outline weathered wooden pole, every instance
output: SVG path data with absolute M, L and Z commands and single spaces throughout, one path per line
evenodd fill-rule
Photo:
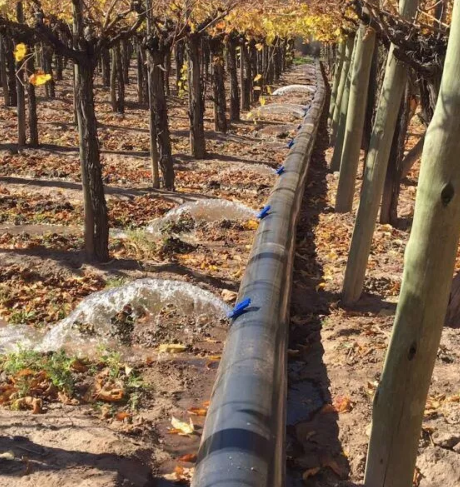
M 331 92 L 329 111 L 329 115 L 328 119 L 330 125 L 334 112 L 336 105 L 337 96 L 341 75 L 343 65 L 345 57 L 345 42 L 341 41 L 339 44 L 337 52 L 337 57 L 335 67 L 333 84 Z
M 385 74 L 371 138 L 369 150 L 366 161 L 366 172 L 361 191 L 361 196 L 350 248 L 343 286 L 342 301 L 346 304 L 350 304 L 358 300 L 362 292 L 367 264 L 371 246 L 373 233 L 382 195 L 387 166 L 401 101 L 407 78 L 407 66 L 397 60 L 394 54 L 395 45 L 390 45 Z M 405 19 L 412 19 L 418 7 L 418 0 L 400 0 L 400 16 Z
M 455 0 L 451 28 L 442 81 L 434 116 L 427 132 L 423 153 L 412 231 L 406 252 L 402 287 L 394 326 L 381 380 L 374 399 L 373 422 L 365 476 L 365 487 L 411 487 L 425 405 L 439 344 L 450 291 L 460 233 L 460 167 L 457 160 L 460 149 L 460 56 L 460 0 Z
M 340 112 L 341 102 L 345 86 L 347 79 L 351 61 L 353 51 L 354 41 L 354 36 L 348 36 L 345 42 L 345 51 L 344 60 L 342 66 L 338 88 L 337 90 L 336 101 L 331 121 L 332 134 L 331 143 L 334 142 L 340 116 Z
M 352 56 L 347 76 L 342 95 L 340 109 L 339 118 L 334 140 L 334 151 L 330 166 L 331 170 L 336 171 L 340 169 L 341 156 L 342 152 L 345 133 L 348 108 L 351 84 L 353 67 L 355 61 L 355 57 L 359 36 L 357 33 L 354 39 L 354 44 Z
M 358 169 L 362 138 L 367 105 L 367 96 L 376 37 L 375 30 L 362 24 L 359 29 L 355 55 L 352 69 L 350 91 L 345 131 L 341 156 L 340 169 L 340 175 L 335 207 L 336 211 L 342 213 L 351 211 L 352 207 L 356 177 Z

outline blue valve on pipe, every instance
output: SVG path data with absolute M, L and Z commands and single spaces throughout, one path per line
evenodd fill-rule
M 293 147 L 294 143 L 294 142 L 293 138 L 292 140 L 288 142 L 287 146 L 289 149 Z
M 263 219 L 267 216 L 272 206 L 268 205 L 261 210 L 257 216 L 257 218 L 262 220 Z
M 285 171 L 285 166 L 283 165 L 281 166 L 276 170 L 276 174 L 280 175 L 284 173 Z
M 239 316 L 246 310 L 251 303 L 251 299 L 247 298 L 236 305 L 232 311 L 227 314 L 227 316 L 229 319 L 238 317 Z

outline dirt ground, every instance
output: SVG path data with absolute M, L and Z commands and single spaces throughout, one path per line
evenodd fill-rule
M 344 215 L 333 212 L 339 174 L 333 174 L 327 169 L 333 151 L 329 146 L 324 122 L 313 158 L 298 230 L 291 321 L 288 410 L 288 472 L 291 486 L 363 486 L 365 462 L 370 430 L 372 401 L 379 379 L 393 323 L 402 276 L 404 250 L 408 240 L 414 206 L 419 162 L 403 182 L 399 210 L 400 228 L 377 224 L 367 273 L 364 295 L 354 307 L 345 307 L 341 305 L 340 295 L 362 178 L 357 181 L 353 213 Z M 460 380 L 458 372 L 460 364 L 460 330 L 445 326 L 443 332 L 426 408 L 413 486 L 426 487 L 460 486 Z M 415 122 L 407 148 L 414 144 L 421 129 Z
M 211 118 L 206 118 L 209 157 L 202 161 L 192 160 L 188 155 L 186 100 L 170 97 L 174 149 L 177 159 L 177 192 L 171 193 L 149 190 L 147 121 L 145 111 L 136 104 L 133 84 L 128 89 L 128 111 L 124 117 L 111 113 L 107 94 L 98 88 L 98 108 L 107 194 L 112 228 L 119 231 L 111 236 L 111 261 L 106 265 L 88 264 L 84 258 L 81 226 L 82 210 L 75 128 L 72 124 L 70 86 L 58 86 L 57 100 L 39 100 L 40 130 L 45 145 L 39 150 L 14 151 L 15 125 L 13 110 L 0 108 L 3 143 L 0 147 L 0 318 L 4 321 L 49 330 L 92 292 L 148 277 L 188 281 L 233 305 L 256 226 L 253 221 L 220 221 L 196 225 L 190 233 L 171 227 L 161 242 L 152 243 L 140 229 L 185 202 L 219 198 L 240 202 L 257 211 L 263 205 L 277 179 L 271 169 L 281 164 L 287 153 L 286 144 L 299 123 L 293 118 L 276 116 L 236 123 L 226 136 L 213 131 Z M 135 316 L 126 308 L 115 319 L 125 324 L 136 344 L 145 349 L 142 359 L 121 355 L 117 380 L 108 379 L 109 362 L 103 358 L 69 364 L 81 393 L 69 398 L 49 389 L 49 383 L 37 384 L 37 396 L 48 387 L 38 414 L 4 404 L 0 418 L 0 483 L 16 486 L 169 486 L 178 478 L 186 482 L 190 476 L 228 323 L 204 323 L 197 329 L 172 307 L 163 310 L 162 327 L 149 327 L 148 318 Z M 338 177 L 327 169 L 332 154 L 323 122 L 313 159 L 298 228 L 291 321 L 287 437 L 289 485 L 295 487 L 362 486 L 374 391 L 378 383 L 394 317 L 402 277 L 403 257 L 413 214 L 419 164 L 402 183 L 398 228 L 377 223 L 363 297 L 354 307 L 343 307 L 339 297 L 362 179 L 357 180 L 353 214 L 335 215 L 334 206 Z M 460 486 L 460 428 L 459 329 L 445 326 L 426 409 L 414 481 L 416 487 Z M 131 391 L 129 401 L 105 403 L 92 393 L 95 383 Z M 172 416 L 186 422 L 192 417 L 194 431 L 182 437 L 171 423 Z M 280 85 L 308 81 L 301 68 L 288 73 Z M 157 354 L 159 344 L 184 345 L 181 353 Z M 0 374 L 0 394 L 9 394 L 11 382 L 3 370 Z M 130 375 L 142 380 L 142 394 L 135 395 Z M 414 144 L 422 129 L 414 123 L 408 147 Z M 194 331 L 184 340 L 184 328 Z M 35 384 L 39 371 L 30 374 Z
M 111 112 L 108 93 L 97 84 L 97 111 L 112 236 L 110 242 L 111 261 L 103 266 L 85 261 L 82 228 L 83 211 L 77 145 L 77 133 L 72 118 L 72 99 L 70 82 L 57 83 L 57 99 L 47 100 L 39 90 L 39 131 L 42 147 L 17 151 L 15 144 L 16 130 L 14 109 L 1 107 L 0 185 L 0 318 L 4 324 L 27 325 L 43 332 L 51 329 L 87 296 L 99 290 L 120 286 L 141 278 L 170 279 L 189 282 L 233 305 L 257 224 L 253 220 L 229 220 L 224 217 L 209 223 L 193 222 L 191 231 L 171 224 L 158 241 L 143 230 L 150 222 L 184 203 L 218 198 L 242 203 L 255 211 L 262 207 L 277 179 L 273 169 L 283 162 L 288 152 L 287 143 L 296 132 L 299 119 L 283 115 L 258 116 L 254 109 L 252 118 L 233 125 L 226 135 L 214 132 L 212 118 L 205 117 L 208 158 L 194 161 L 189 155 L 187 100 L 173 95 L 169 99 L 173 149 L 176 165 L 176 192 L 149 189 L 148 122 L 145 108 L 137 106 L 133 70 L 131 83 L 127 88 L 127 110 L 124 117 Z M 124 325 L 135 345 L 143 349 L 142 358 L 132 356 L 130 347 L 121 347 L 115 363 L 109 356 L 63 360 L 74 383 L 74 394 L 64 394 L 50 383 L 50 377 L 34 364 L 13 373 L 7 370 L 3 357 L 0 361 L 0 397 L 3 404 L 0 419 L 0 483 L 20 487 L 33 485 L 60 486 L 168 486 L 178 478 L 186 481 L 191 472 L 228 323 L 204 323 L 197 329 L 172 306 L 162 310 L 161 326 L 150 324 L 146 316 L 136 316 L 126 308 L 113 318 Z M 304 67 L 295 67 L 279 84 L 314 83 L 314 76 Z M 171 422 L 173 416 L 187 423 L 192 417 L 194 431 L 183 436 Z M 267 102 L 299 102 L 299 96 L 267 97 Z M 183 345 L 179 353 L 158 353 L 158 346 Z M 39 358 L 48 367 L 55 358 L 52 353 Z M 20 396 L 24 383 L 28 388 L 26 399 Z M 194 328 L 185 340 L 184 329 Z M 300 101 L 307 104 L 310 96 L 305 94 Z M 207 115 L 213 112 L 208 100 Z

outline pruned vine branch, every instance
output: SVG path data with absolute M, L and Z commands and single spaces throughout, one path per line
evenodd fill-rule
M 395 56 L 401 61 L 407 64 L 417 72 L 425 77 L 435 77 L 442 71 L 449 32 L 449 28 L 443 24 L 430 26 L 419 21 L 411 22 L 380 8 L 365 0 L 348 0 L 347 6 L 352 8 L 360 20 L 374 29 L 378 34 L 384 44 L 388 46 L 392 43 L 395 47 Z M 354 21 L 344 14 L 345 18 L 350 21 Z

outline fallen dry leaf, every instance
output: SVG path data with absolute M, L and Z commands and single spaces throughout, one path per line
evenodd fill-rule
M 32 409 L 32 414 L 39 414 L 43 413 L 43 402 L 41 398 L 35 398 L 29 396 L 17 399 L 14 403 L 14 408 L 21 409 Z
M 115 384 L 111 382 L 103 383 L 103 376 L 102 372 L 97 379 L 95 385 L 93 394 L 95 399 L 100 400 L 107 402 L 118 402 L 123 400 L 125 396 L 125 392 L 123 387 L 121 383 Z
M 43 413 L 43 401 L 38 397 L 37 397 L 33 399 L 32 404 L 32 414 L 39 414 Z
M 185 454 L 179 458 L 179 462 L 180 461 L 188 463 L 195 463 L 197 459 L 197 455 L 195 454 Z
M 315 289 L 318 293 L 321 289 L 324 289 L 326 285 L 326 284 L 327 283 L 323 282 L 319 284 L 318 284 Z
M 351 399 L 347 396 L 339 396 L 334 399 L 333 404 L 333 405 L 337 412 L 342 413 L 349 412 L 353 409 L 354 405 L 354 404 Z
M 174 417 L 172 417 L 171 421 L 171 425 L 174 427 L 169 432 L 172 434 L 178 434 L 182 436 L 185 436 L 192 435 L 195 431 L 193 422 L 192 421 L 190 417 L 189 423 L 184 422 Z
M 116 388 L 109 390 L 105 390 L 103 389 L 97 393 L 97 399 L 108 402 L 119 402 L 119 401 L 123 400 L 124 394 L 124 393 L 123 389 L 119 388 L 115 389 Z
M 77 359 L 75 359 L 70 366 L 72 370 L 83 373 L 87 371 L 88 369 L 88 368 L 81 360 Z
M 413 487 L 419 487 L 421 481 L 423 476 L 422 475 L 419 468 L 417 466 L 414 471 L 413 480 Z
M 123 411 L 119 412 L 118 412 L 115 417 L 118 421 L 124 421 L 125 419 L 129 419 L 131 418 L 131 414 L 127 412 Z
M 206 416 L 207 412 L 207 409 L 203 408 L 192 407 L 187 410 L 188 413 L 192 415 L 201 416 Z
M 224 289 L 221 293 L 222 298 L 224 302 L 228 303 L 233 302 L 236 300 L 238 294 L 236 292 L 226 289 Z
M 23 369 L 18 372 L 15 377 L 17 378 L 31 376 L 31 375 L 35 375 L 35 373 L 33 370 L 29 369 L 25 368 L 27 369 Z
M 195 469 L 193 468 L 187 468 L 180 466 L 176 466 L 174 472 L 170 473 L 172 474 L 167 474 L 162 477 L 167 480 L 177 482 L 187 482 L 191 481 Z
M 244 224 L 244 228 L 247 230 L 256 230 L 259 226 L 259 222 L 256 220 L 249 220 Z
M 177 344 L 161 344 L 158 349 L 159 353 L 180 353 L 185 351 L 187 347 L 185 345 Z
M 8 384 L 4 386 L 0 386 L 0 404 L 4 404 L 9 402 L 14 394 L 17 392 L 17 388 L 15 387 L 11 384 Z

